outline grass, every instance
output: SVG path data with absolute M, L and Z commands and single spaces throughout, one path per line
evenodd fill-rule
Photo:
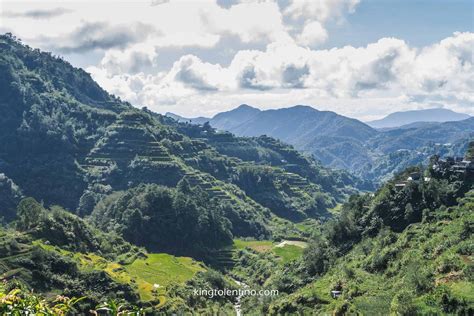
M 329 211 L 329 212 L 334 215 L 338 215 L 341 212 L 343 204 L 339 203 L 334 207 L 327 210 Z
M 156 284 L 160 287 L 157 290 L 158 293 L 164 293 L 167 286 L 173 283 L 184 283 L 193 277 L 198 271 L 205 271 L 204 267 L 199 263 L 188 257 L 177 257 L 167 254 L 149 254 L 147 258 L 135 260 L 132 264 L 124 266 L 125 271 L 136 280 L 136 282 L 140 296 L 145 300 L 153 298 L 154 285 Z
M 474 303 L 474 283 L 466 281 L 459 281 L 461 282 L 457 282 L 450 284 L 451 289 L 456 296 L 464 298 L 465 300 L 469 302 Z
M 77 262 L 82 270 L 96 270 L 105 271 L 114 281 L 124 284 L 129 284 L 135 287 L 142 301 L 159 300 L 161 306 L 166 300 L 166 287 L 173 283 L 184 283 L 192 278 L 198 271 L 205 271 L 204 265 L 188 257 L 177 257 L 163 253 L 156 253 L 148 254 L 146 258 L 137 259 L 130 264 L 122 265 L 118 263 L 110 261 L 93 253 L 84 254 L 67 251 L 51 245 L 47 245 L 40 241 L 35 241 L 34 244 L 41 247 L 46 250 L 59 252 L 60 254 L 74 258 Z
M 319 222 L 317 220 L 311 219 L 307 219 L 305 220 L 295 224 L 296 228 L 301 231 L 305 233 L 311 233 L 315 228 L 319 226 Z
M 282 247 L 275 247 L 273 250 L 274 253 L 282 259 L 282 263 L 286 263 L 297 259 L 303 254 L 304 249 L 301 247 L 293 245 L 286 245 Z
M 272 241 L 266 240 L 259 241 L 255 240 L 250 240 L 234 239 L 234 249 L 238 250 L 248 248 L 262 253 L 272 251 L 276 255 L 281 258 L 281 263 L 286 263 L 296 259 L 300 257 L 303 253 L 304 247 L 299 245 L 287 244 L 282 246 L 278 246 L 274 243 Z M 295 242 L 297 243 L 301 243 L 301 245 L 307 244 L 303 242 Z
M 250 240 L 234 239 L 234 248 L 239 250 L 241 249 L 250 248 L 258 252 L 266 252 L 271 250 L 273 246 L 273 242 L 271 241 L 266 240 L 260 241 L 254 240 Z

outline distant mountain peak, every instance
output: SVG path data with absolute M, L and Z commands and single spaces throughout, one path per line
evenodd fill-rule
M 165 116 L 172 118 L 175 120 L 179 122 L 184 122 L 196 124 L 202 124 L 210 120 L 210 118 L 204 117 L 199 117 L 189 118 L 178 115 L 171 112 L 166 112 Z
M 230 111 L 240 110 L 239 111 L 245 110 L 256 111 L 254 112 L 260 111 L 259 109 L 251 106 L 247 104 L 242 104 L 236 108 Z
M 442 108 L 433 108 L 431 109 L 415 110 L 395 112 L 390 114 L 383 118 L 378 120 L 367 122 L 367 124 L 375 128 L 389 128 L 398 127 L 409 124 L 421 122 L 439 122 L 458 121 L 470 118 L 470 116 L 466 114 L 455 112 L 451 110 Z
M 320 111 L 311 106 L 307 105 L 295 105 L 291 107 L 286 108 L 289 109 L 302 109 L 306 110 L 317 111 L 319 112 Z

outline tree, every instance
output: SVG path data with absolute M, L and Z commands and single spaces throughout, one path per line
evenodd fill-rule
M 38 222 L 40 218 L 42 213 L 44 212 L 44 208 L 33 198 L 29 197 L 21 200 L 17 208 L 18 224 L 18 228 L 21 230 L 27 230 L 33 228 Z
M 407 203 L 405 208 L 404 217 L 405 221 L 410 222 L 411 218 L 412 219 L 414 212 L 414 211 L 413 207 L 411 203 Z
M 203 126 L 203 131 L 210 132 L 214 131 L 213 130 L 213 129 L 208 121 L 204 123 Z
M 474 159 L 474 141 L 471 141 L 468 146 L 468 149 L 466 155 L 466 159 L 470 160 Z

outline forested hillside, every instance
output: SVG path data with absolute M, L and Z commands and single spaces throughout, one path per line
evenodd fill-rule
M 215 206 L 215 211 L 232 221 L 228 227 L 234 235 L 259 237 L 271 234 L 271 218 L 275 215 L 290 219 L 326 216 L 327 210 L 353 192 L 355 187 L 363 188 L 364 184 L 342 173 L 334 173 L 288 147 L 272 140 L 256 147 L 256 140 L 235 138 L 229 134 L 206 130 L 213 137 L 208 137 L 153 113 L 135 108 L 106 93 L 84 71 L 74 68 L 61 59 L 22 45 L 11 36 L 2 36 L 1 57 L 2 76 L 0 84 L 2 116 L 0 150 L 0 170 L 23 196 L 31 196 L 49 205 L 58 204 L 82 216 L 90 215 L 100 200 L 118 191 L 125 191 L 147 182 L 173 188 L 184 179 L 192 188 L 197 187 L 205 192 L 204 199 L 215 200 L 206 204 Z M 252 192 L 264 172 L 267 183 L 272 183 L 267 192 Z M 242 145 L 231 152 L 225 149 L 226 137 Z M 298 166 L 301 170 L 291 169 L 295 159 L 299 159 Z M 11 211 L 10 202 L 5 197 L 6 211 Z M 251 159 L 246 150 L 255 150 Z M 255 152 L 267 153 L 260 157 Z
M 431 156 L 429 167 L 409 166 L 374 192 L 370 181 L 364 181 L 346 172 L 328 169 L 320 162 L 269 136 L 241 137 L 215 129 L 208 123 L 194 125 L 134 107 L 107 93 L 95 83 L 87 73 L 50 54 L 25 46 L 10 33 L 0 37 L 0 213 L 0 313 L 51 315 L 98 314 L 110 315 L 181 314 L 226 315 L 242 311 L 249 314 L 322 313 L 402 314 L 433 313 L 472 314 L 473 175 L 472 166 L 474 144 L 454 143 L 446 155 L 468 149 L 464 161 Z M 329 124 L 339 121 L 335 128 L 349 138 L 367 139 L 383 147 L 395 161 L 402 152 L 392 152 L 396 146 L 365 125 L 353 136 L 345 120 L 332 115 Z M 196 289 L 220 290 L 246 288 L 277 290 L 280 294 L 268 297 L 198 296 L 190 294 Z M 446 125 L 443 137 L 465 132 L 472 122 L 468 120 L 457 126 Z M 407 130 L 407 142 L 416 136 L 423 145 L 425 135 Z M 418 155 L 402 158 L 417 164 Z M 433 154 L 427 144 L 423 157 Z
M 420 164 L 427 164 L 430 156 L 435 154 L 442 155 L 462 155 L 466 149 L 469 141 L 474 135 L 474 118 L 464 115 L 451 116 L 440 110 L 429 110 L 406 114 L 412 118 L 415 114 L 419 121 L 433 121 L 436 117 L 443 123 L 420 123 L 384 130 L 376 130 L 361 122 L 329 111 L 320 111 L 308 106 L 295 106 L 281 109 L 260 111 L 247 105 L 242 105 L 233 110 L 220 113 L 209 119 L 210 125 L 220 130 L 229 131 L 239 136 L 258 136 L 265 135 L 276 138 L 292 145 L 296 148 L 312 155 L 324 165 L 348 171 L 365 180 L 380 184 L 389 179 L 409 166 Z M 195 124 L 201 124 L 202 118 L 196 121 L 189 121 Z M 447 120 L 456 118 L 456 122 L 446 122 L 442 119 Z M 181 117 L 180 121 L 187 121 Z
M 146 306 L 163 310 L 225 308 L 231 301 L 216 302 L 205 299 L 190 302 L 183 291 L 189 287 L 188 282 L 225 285 L 230 281 L 209 267 L 188 257 L 203 261 L 218 268 L 234 263 L 226 249 L 231 248 L 236 237 L 267 239 L 299 236 L 303 233 L 293 222 L 307 219 L 315 222 L 328 220 L 332 216 L 330 210 L 359 190 L 370 189 L 370 185 L 344 172 L 334 172 L 273 138 L 239 138 L 227 133 L 218 132 L 207 125 L 199 127 L 178 122 L 144 109 L 140 110 L 107 93 L 95 83 L 87 73 L 50 54 L 25 46 L 12 35 L 0 36 L 0 210 L 4 226 L 0 272 L 6 281 L 18 280 L 4 288 L 4 292 L 20 284 L 25 287 L 25 299 L 28 289 L 47 295 L 54 293 L 87 298 L 78 305 L 81 310 L 94 307 L 105 298 L 123 299 L 138 306 Z M 216 252 L 223 258 L 216 261 Z M 157 279 L 149 278 L 157 272 Z
M 239 274 L 262 288 L 277 288 L 286 293 L 259 305 L 251 298 L 247 303 L 249 313 L 290 314 L 294 313 L 386 315 L 450 314 L 469 315 L 474 311 L 473 249 L 474 169 L 462 169 L 460 164 L 446 162 L 434 156 L 428 169 L 410 168 L 399 174 L 373 194 L 354 196 L 343 206 L 337 218 L 314 230 L 313 235 L 301 258 L 284 265 L 272 265 L 268 255 L 248 250 L 240 255 L 262 272 L 254 274 L 249 270 L 241 269 Z M 465 159 L 473 159 L 468 152 Z M 471 152 L 474 145 L 471 141 Z

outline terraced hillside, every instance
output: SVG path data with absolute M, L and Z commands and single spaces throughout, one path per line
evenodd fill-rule
M 10 231 L 2 231 L 0 237 L 0 276 L 3 281 L 27 282 L 38 290 L 48 291 L 50 295 L 59 294 L 75 296 L 82 295 L 87 295 L 86 303 L 92 306 L 100 302 L 96 300 L 107 295 L 112 295 L 118 298 L 124 298 L 131 303 L 140 301 L 159 309 L 166 305 L 170 297 L 169 288 L 178 285 L 184 285 L 199 273 L 206 271 L 206 266 L 190 258 L 177 257 L 167 254 L 146 254 L 128 263 L 120 263 L 103 257 L 95 253 L 84 253 L 68 251 L 59 247 L 50 245 L 48 241 L 33 240 L 26 234 L 20 234 Z M 68 281 L 78 283 L 73 286 L 60 280 L 60 264 L 68 266 Z M 87 282 L 96 282 L 93 287 L 85 287 L 86 288 L 94 288 L 96 292 L 89 290 L 83 290 Z M 45 278 L 53 275 L 56 277 L 46 282 Z M 33 267 L 32 260 L 40 269 Z
M 126 283 L 121 284 L 116 282 L 107 274 L 100 270 L 91 271 L 79 268 L 77 264 L 76 259 L 62 253 L 55 251 L 50 251 L 40 247 L 32 241 L 30 236 L 9 231 L 2 231 L 0 239 L 0 273 L 1 277 L 5 282 L 13 281 L 27 284 L 40 291 L 48 293 L 51 295 L 62 293 L 73 296 L 87 295 L 89 304 L 98 304 L 97 299 L 102 296 L 107 296 L 114 293 L 119 297 L 135 302 L 138 298 L 131 287 Z
M 3 118 L 0 151 L 0 171 L 13 181 L 26 196 L 33 196 L 49 205 L 60 204 L 83 216 L 90 215 L 98 202 L 114 192 L 127 190 L 143 183 L 151 183 L 175 188 L 183 178 L 193 187 L 198 187 L 219 204 L 228 205 L 234 211 L 227 211 L 233 226 L 233 233 L 238 235 L 253 234 L 241 228 L 239 221 L 252 219 L 271 232 L 271 216 L 278 216 L 293 220 L 309 217 L 327 216 L 327 210 L 355 191 L 354 187 L 361 187 L 354 178 L 323 168 L 314 161 L 300 155 L 294 149 L 269 138 L 238 138 L 228 133 L 219 133 L 208 126 L 194 128 L 145 110 L 138 110 L 103 91 L 87 74 L 50 55 L 24 46 L 11 37 L 3 36 L 1 65 L 7 80 L 1 81 L 1 91 L 10 91 L 1 97 L 0 103 L 8 115 Z M 259 187 L 260 172 L 264 172 L 272 188 L 267 192 L 254 192 L 253 188 Z M 248 165 L 259 165 L 254 175 L 242 179 L 243 171 L 249 171 Z M 47 70 L 50 63 L 57 68 L 53 74 Z
M 193 127 L 135 107 L 104 91 L 82 70 L 73 67 L 63 60 L 24 45 L 12 35 L 0 36 L 0 188 L 0 200 L 0 211 L 10 228 L 25 235 L 24 239 L 8 233 L 0 272 L 17 277 L 26 286 L 49 297 L 60 291 L 65 295 L 90 297 L 87 308 L 93 307 L 96 298 L 118 298 L 143 306 L 145 301 L 161 304 L 161 290 L 155 290 L 155 284 L 172 287 L 167 306 L 184 308 L 191 312 L 202 309 L 208 313 L 213 305 L 227 310 L 230 300 L 211 302 L 207 299 L 184 301 L 187 282 L 210 286 L 226 284 L 227 280 L 217 272 L 204 272 L 190 259 L 174 259 L 170 256 L 190 257 L 211 264 L 213 256 L 218 259 L 215 265 L 231 268 L 235 261 L 229 248 L 236 237 L 267 239 L 299 236 L 303 233 L 293 221 L 310 218 L 316 223 L 330 217 L 328 210 L 361 187 L 355 178 L 321 167 L 317 162 L 301 155 L 292 148 L 270 138 L 239 138 L 227 133 L 220 133 L 206 125 Z M 185 278 L 174 284 L 163 277 L 154 279 L 151 274 L 164 275 L 160 268 L 168 263 Z
M 85 157 L 81 166 L 85 172 L 90 178 L 89 183 L 93 185 L 94 183 L 108 184 L 117 189 L 126 188 L 140 182 L 152 182 L 171 186 L 175 186 L 183 174 L 179 161 L 169 153 L 167 149 L 161 144 L 160 130 L 153 123 L 148 115 L 142 115 L 137 111 L 128 111 L 120 114 L 115 122 L 108 126 L 103 137 L 98 140 L 93 148 Z

